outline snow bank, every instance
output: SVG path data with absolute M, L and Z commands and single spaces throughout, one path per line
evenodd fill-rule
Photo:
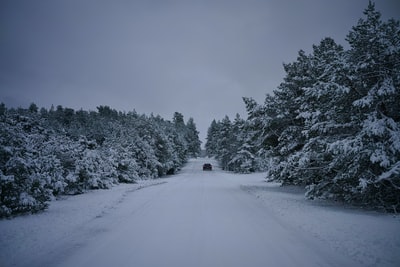
M 296 186 L 282 187 L 277 183 L 267 183 L 262 180 L 263 174 L 254 174 L 247 177 L 242 177 L 247 181 L 243 181 L 242 189 L 260 199 L 266 207 L 266 211 L 279 217 L 284 221 L 295 227 L 300 231 L 316 238 L 326 243 L 340 254 L 346 255 L 361 263 L 364 266 L 400 266 L 400 216 L 370 211 L 366 211 L 332 202 L 320 200 L 306 200 L 304 197 L 305 190 Z
M 49 208 L 45 211 L 38 214 L 22 216 L 10 219 L 0 220 L 0 267 L 15 266 L 35 266 L 34 259 L 51 258 L 52 255 L 45 255 L 52 251 L 60 251 L 55 247 L 59 246 L 63 248 L 73 248 L 82 245 L 82 234 L 89 236 L 95 233 L 92 231 L 103 231 L 94 227 L 94 220 L 102 217 L 122 203 L 129 194 L 144 187 L 165 183 L 162 179 L 158 180 L 139 180 L 137 184 L 121 184 L 107 190 L 99 190 L 89 191 L 85 194 L 72 196 L 66 196 L 59 200 L 51 202 Z M 68 254 L 68 250 L 63 253 Z

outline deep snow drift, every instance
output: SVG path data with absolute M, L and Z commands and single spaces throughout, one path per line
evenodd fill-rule
M 217 168 L 210 172 L 203 172 L 201 166 L 207 159 L 196 159 L 190 161 L 180 173 L 169 178 L 143 182 L 137 185 L 119 185 L 110 190 L 93 191 L 83 195 L 73 196 L 51 203 L 50 208 L 42 213 L 0 221 L 0 266 L 211 266 L 398 266 L 400 262 L 400 217 L 343 207 L 322 201 L 308 201 L 304 199 L 303 190 L 294 187 L 284 188 L 264 182 L 264 174 L 239 175 L 223 172 Z

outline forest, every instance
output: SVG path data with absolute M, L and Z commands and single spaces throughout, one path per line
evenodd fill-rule
M 319 198 L 327 199 L 395 212 L 400 212 L 400 32 L 399 21 L 393 19 L 382 21 L 380 12 L 375 9 L 375 5 L 370 2 L 363 15 L 347 35 L 345 48 L 330 38 L 325 38 L 317 45 L 313 45 L 310 55 L 300 49 L 296 62 L 284 64 L 285 78 L 272 94 L 267 94 L 264 103 L 260 104 L 251 98 L 243 98 L 248 116 L 246 120 L 237 115 L 232 122 L 228 116 L 219 121 L 213 120 L 208 130 L 206 148 L 208 154 L 216 157 L 225 170 L 243 173 L 266 171 L 266 180 L 280 182 L 284 185 L 300 185 L 306 187 L 306 197 L 310 199 Z
M 200 141 L 194 120 L 190 117 L 185 124 L 183 114 L 175 111 L 172 121 L 165 120 L 159 116 L 148 116 L 139 114 L 135 111 L 126 113 L 117 111 L 107 106 L 99 106 L 96 111 L 75 110 L 60 106 L 40 109 L 33 103 L 27 108 L 7 108 L 3 102 L 0 106 L 0 218 L 21 214 L 38 212 L 47 208 L 50 201 L 62 195 L 80 194 L 92 189 L 107 189 L 118 183 L 134 183 L 139 179 L 153 179 L 176 173 L 188 158 L 198 156 L 200 152 Z

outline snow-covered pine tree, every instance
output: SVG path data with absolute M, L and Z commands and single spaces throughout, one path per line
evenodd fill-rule
M 346 194 L 345 199 L 349 201 L 355 201 L 398 211 L 400 207 L 400 67 L 399 59 L 400 55 L 400 31 L 399 22 L 392 19 L 386 22 L 381 21 L 381 14 L 375 10 L 375 6 L 371 1 L 364 12 L 365 18 L 360 19 L 358 23 L 348 34 L 347 39 L 350 45 L 349 56 L 349 77 L 353 103 L 352 123 L 356 125 L 359 129 L 357 133 L 331 146 L 340 157 L 351 157 L 351 163 L 344 164 L 341 160 L 339 167 L 343 171 L 335 178 L 345 181 L 344 189 Z
M 186 162 L 188 158 L 188 144 L 186 138 L 186 126 L 184 121 L 184 117 L 181 113 L 177 112 L 175 112 L 173 116 L 174 131 L 173 140 L 174 146 L 177 152 L 178 158 L 181 163 L 182 164 Z
M 200 155 L 201 149 L 201 143 L 198 136 L 199 132 L 197 130 L 196 125 L 193 118 L 189 118 L 186 124 L 186 129 L 187 134 L 186 135 L 186 139 L 188 143 L 188 150 L 189 156 L 193 157 L 197 157 Z
M 216 156 L 217 154 L 217 144 L 219 129 L 219 125 L 216 121 L 215 118 L 211 123 L 207 131 L 207 135 L 206 139 L 207 139 L 205 146 L 206 152 L 208 156 Z
M 307 193 L 309 197 L 314 197 L 329 191 L 327 188 L 331 187 L 332 189 L 337 187 L 334 178 L 337 172 L 330 166 L 332 159 L 335 155 L 329 152 L 329 145 L 354 133 L 354 127 L 349 116 L 352 112 L 348 94 L 350 90 L 346 84 L 346 65 L 347 67 L 346 55 L 342 46 L 336 44 L 332 38 L 324 38 L 319 45 L 313 45 L 313 52 L 310 56 L 311 64 L 312 68 L 311 72 L 315 74 L 315 83 L 308 87 L 303 88 L 304 92 L 304 97 L 299 116 L 304 119 L 305 125 L 303 132 L 305 143 L 301 150 L 292 155 L 292 171 L 295 176 L 302 177 L 304 185 L 308 185 L 309 190 Z M 320 192 L 319 188 L 324 188 Z
M 220 162 L 222 169 L 227 170 L 229 170 L 229 166 L 228 164 L 229 162 L 232 158 L 234 147 L 234 135 L 232 129 L 232 123 L 227 115 L 220 121 L 218 129 L 219 129 L 218 136 L 216 144 L 216 159 Z
M 255 171 L 255 158 L 252 143 L 251 145 L 251 140 L 248 134 L 250 132 L 246 128 L 246 122 L 237 114 L 232 124 L 233 141 L 232 146 L 231 160 L 228 163 L 228 169 L 232 171 L 242 173 L 249 173 Z
M 296 154 L 303 148 L 305 142 L 305 138 L 302 131 L 304 130 L 304 120 L 300 115 L 300 110 L 301 106 L 304 101 L 304 88 L 310 87 L 315 81 L 315 75 L 312 71 L 312 64 L 310 58 L 304 51 L 300 50 L 296 61 L 288 64 L 284 64 L 284 68 L 286 72 L 284 82 L 279 85 L 278 89 L 274 91 L 274 99 L 272 107 L 277 115 L 274 119 L 279 128 L 274 132 L 278 134 L 278 144 L 274 147 L 275 153 L 279 159 L 278 165 L 271 170 L 270 175 L 277 178 L 285 184 L 303 184 L 303 179 L 294 174 L 293 169 L 298 167 Z
M 241 145 L 251 144 L 251 149 L 256 152 L 256 162 L 268 162 L 267 179 L 280 181 L 284 184 L 300 184 L 308 186 L 307 196 L 311 198 L 318 197 L 340 200 L 388 209 L 397 212 L 400 207 L 400 31 L 399 21 L 392 19 L 383 23 L 380 13 L 375 10 L 375 6 L 371 1 L 364 12 L 365 18 L 360 19 L 347 36 L 350 48 L 347 52 L 331 38 L 324 38 L 319 45 L 314 45 L 312 54 L 307 55 L 301 50 L 296 61 L 285 65 L 286 77 L 273 95 L 267 95 L 264 104 L 260 105 L 250 98 L 244 98 L 248 116 L 244 129 L 247 137 Z M 223 130 L 222 123 L 213 121 L 208 132 L 206 148 L 209 153 L 213 153 L 217 158 L 221 156 L 221 149 L 225 148 L 220 140 Z
M 166 121 L 159 117 L 140 115 L 135 112 L 124 113 L 114 110 L 107 106 L 99 106 L 97 111 L 76 111 L 61 106 L 53 107 L 48 111 L 44 108 L 39 109 L 35 104 L 31 104 L 28 109 L 7 109 L 4 104 L 0 104 L 0 217 L 42 210 L 46 208 L 50 199 L 62 194 L 78 194 L 90 189 L 108 188 L 119 182 L 133 182 L 137 179 L 156 178 L 166 174 L 171 169 L 178 170 L 189 156 L 187 135 L 190 131 L 183 122 L 183 114 L 177 114 L 174 122 Z M 199 143 L 198 136 L 193 135 L 191 141 Z M 195 125 L 193 119 L 190 124 Z
M 47 176 L 52 167 L 57 166 L 57 162 L 48 160 L 51 156 L 41 152 L 40 147 L 46 140 L 48 136 L 48 132 L 38 124 L 39 117 L 36 110 L 29 110 L 20 109 L 16 110 L 4 110 L 3 114 L 0 119 L 0 217 L 9 216 L 16 213 L 36 212 L 46 208 L 53 192 L 46 185 L 51 182 L 51 177 Z M 57 172 L 52 174 L 57 177 Z
M 275 96 L 267 94 L 264 102 L 262 105 L 258 104 L 251 98 L 243 98 L 245 103 L 248 116 L 245 129 L 248 135 L 247 139 L 248 139 L 247 143 L 251 145 L 255 156 L 255 162 L 256 170 L 267 170 L 271 172 L 267 175 L 273 180 L 273 171 L 277 166 L 280 161 L 279 151 L 278 147 L 279 143 L 279 137 L 284 129 L 284 125 L 280 123 L 278 115 L 279 113 L 279 109 L 277 105 Z

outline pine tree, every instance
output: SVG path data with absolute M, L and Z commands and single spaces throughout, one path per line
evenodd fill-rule
M 292 155 L 291 160 L 288 166 L 291 170 L 291 176 L 296 177 L 301 177 L 301 183 L 307 185 L 313 186 L 317 183 L 323 187 L 332 182 L 333 171 L 329 166 L 333 156 L 326 152 L 330 144 L 354 132 L 352 124 L 349 124 L 349 108 L 348 97 L 349 89 L 345 84 L 346 74 L 345 76 L 346 57 L 342 46 L 336 44 L 334 40 L 330 38 L 324 38 L 317 47 L 317 45 L 313 45 L 313 52 L 310 56 L 311 64 L 310 72 L 315 76 L 315 83 L 308 87 L 303 88 L 304 92 L 303 102 L 300 108 L 300 112 L 299 117 L 304 120 L 304 128 L 302 132 L 305 139 L 303 148 Z
M 207 140 L 205 146 L 206 152 L 208 156 L 216 156 L 217 154 L 217 143 L 219 130 L 219 126 L 215 120 L 215 119 L 211 122 L 210 126 L 207 131 Z
M 222 169 L 227 170 L 229 170 L 229 166 L 228 164 L 231 159 L 232 159 L 232 155 L 234 147 L 234 136 L 232 130 L 232 124 L 228 116 L 225 116 L 219 124 L 219 131 L 217 136 L 218 136 L 216 144 L 216 151 L 217 153 L 216 157 L 219 161 L 221 164 Z
M 353 156 L 352 163 L 345 168 L 346 173 L 338 177 L 344 179 L 352 193 L 350 199 L 351 201 L 364 202 L 398 211 L 400 204 L 400 100 L 400 66 L 399 62 L 400 54 L 400 32 L 399 21 L 391 20 L 387 22 L 381 21 L 379 12 L 375 10 L 374 4 L 370 2 L 367 8 L 364 12 L 365 18 L 360 20 L 348 35 L 347 39 L 351 47 L 349 52 L 350 68 L 350 78 L 351 88 L 354 92 L 355 98 L 353 105 L 356 112 L 353 117 L 353 121 L 359 129 L 358 133 L 334 148 Z
M 351 47 L 347 52 L 331 38 L 324 38 L 319 45 L 313 45 L 313 52 L 308 56 L 301 50 L 295 62 L 283 65 L 287 75 L 273 95 L 267 95 L 264 103 L 260 105 L 250 98 L 243 98 L 249 116 L 239 131 L 231 146 L 224 143 L 229 137 L 224 129 L 229 128 L 226 122 L 213 122 L 208 131 L 206 149 L 221 161 L 231 158 L 230 167 L 237 171 L 242 169 L 238 163 L 242 156 L 240 150 L 255 156 L 255 169 L 262 169 L 268 161 L 267 179 L 277 180 L 285 184 L 299 184 L 308 186 L 307 196 L 311 198 L 320 197 L 385 208 L 397 212 L 400 206 L 400 31 L 399 21 L 392 19 L 387 22 L 382 22 L 380 13 L 375 10 L 375 6 L 371 1 L 364 12 L 364 16 L 346 37 Z
M 4 104 L 0 104 L 0 218 L 22 213 L 35 212 L 45 209 L 51 199 L 63 194 L 79 194 L 91 189 L 102 189 L 109 188 L 120 182 L 132 183 L 139 179 L 159 178 L 171 171 L 176 171 L 185 163 L 186 159 L 196 153 L 196 144 L 200 144 L 193 119 L 189 119 L 188 126 L 184 125 L 183 114 L 175 113 L 174 122 L 164 120 L 160 117 L 140 115 L 135 112 L 123 113 L 106 106 L 99 106 L 97 111 L 75 111 L 61 106 L 53 107 L 48 111 L 42 107 L 38 113 L 38 107 L 32 103 L 28 109 L 7 109 Z M 188 152 L 189 142 L 194 146 L 192 154 Z
M 189 156 L 193 157 L 197 157 L 200 155 L 201 149 L 201 143 L 198 135 L 199 133 L 196 128 L 196 124 L 194 122 L 193 118 L 189 118 L 189 119 L 186 124 L 186 126 L 187 132 L 186 137 L 188 144 L 188 150 Z
M 228 168 L 233 171 L 241 173 L 247 173 L 254 172 L 256 167 L 255 164 L 255 158 L 252 144 L 248 134 L 248 129 L 246 129 L 246 122 L 237 114 L 232 126 L 233 139 L 232 148 L 231 159 L 228 163 Z

